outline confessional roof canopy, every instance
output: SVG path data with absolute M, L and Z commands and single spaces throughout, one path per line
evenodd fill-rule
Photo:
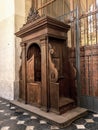
M 59 34 L 59 33 L 58 34 L 54 32 L 55 30 L 57 31 L 58 29 L 58 33 L 59 32 L 67 32 L 69 30 L 70 26 L 62 22 L 59 22 L 61 21 L 55 19 L 48 16 L 43 16 L 45 17 L 42 17 L 34 21 L 32 21 L 29 23 L 24 24 L 22 28 L 16 33 L 16 36 L 20 37 L 21 38 L 22 38 L 31 34 L 33 34 L 39 31 L 40 32 L 41 30 L 41 35 L 47 35 L 45 34 L 52 36 L 50 35 L 54 35 L 58 37 L 59 35 L 62 35 L 63 40 L 65 36 L 63 35 L 62 34 L 62 33 Z

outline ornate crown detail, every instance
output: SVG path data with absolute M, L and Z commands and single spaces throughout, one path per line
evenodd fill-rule
M 27 19 L 27 23 L 32 21 L 36 21 L 35 20 L 40 18 L 40 16 L 38 10 L 32 7 L 31 6 Z

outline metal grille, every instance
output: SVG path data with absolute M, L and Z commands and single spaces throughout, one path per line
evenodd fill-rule
M 54 17 L 59 20 L 70 25 L 71 27 L 71 28 L 68 34 L 68 47 L 69 47 L 71 51 L 70 56 L 71 61 L 73 62 L 77 69 L 77 83 L 76 81 L 78 96 L 78 105 L 84 107 L 85 107 L 91 110 L 98 112 L 98 69 L 98 11 L 97 6 L 98 4 L 95 5 L 95 0 L 92 0 L 93 4 L 92 3 L 88 4 L 87 0 L 84 0 L 87 5 L 87 11 L 85 6 L 85 11 L 81 9 L 82 3 L 79 3 L 76 9 L 76 2 L 74 5 L 74 10 L 70 11 L 69 7 L 69 3 L 64 2 L 67 0 L 61 0 L 65 5 L 62 6 L 62 8 L 57 7 L 60 6 L 55 2 L 59 1 L 57 0 L 48 5 L 43 7 L 43 12 L 46 16 L 47 15 Z M 60 15 L 60 13 L 54 14 L 57 12 L 57 8 L 61 10 L 62 10 Z M 51 8 L 50 12 L 49 13 L 50 6 Z M 53 12 L 51 16 L 51 11 Z M 96 0 L 97 1 L 96 3 L 98 3 L 98 1 Z

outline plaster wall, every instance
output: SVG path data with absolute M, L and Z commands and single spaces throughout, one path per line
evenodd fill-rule
M 0 0 L 0 20 L 0 97 L 2 97 L 6 99 L 12 100 L 16 98 L 18 98 L 19 88 L 18 82 L 19 80 L 19 72 L 21 60 L 20 59 L 21 50 L 20 45 L 21 39 L 15 37 L 15 31 L 16 33 L 23 24 L 24 24 L 26 19 L 25 16 L 25 0 L 4 0 Z
M 21 39 L 15 36 L 15 75 L 14 90 L 14 98 L 17 99 L 18 99 L 19 95 L 19 74 L 21 63 L 20 54 L 21 56 L 21 49 L 20 45 Z M 18 0 L 15 0 L 15 26 L 14 24 L 15 28 L 15 32 L 19 31 L 19 30 L 23 25 L 24 24 L 26 19 L 25 16 L 25 0 L 20 0 L 22 1 Z
M 20 45 L 21 39 L 16 37 L 15 34 L 15 32 L 19 31 L 19 30 L 23 25 L 26 21 L 26 19 L 28 15 L 29 10 L 31 6 L 31 1 L 33 0 L 0 0 L 0 36 L 0 97 L 2 97 L 6 99 L 12 100 L 14 99 L 18 99 L 19 91 L 19 72 L 21 64 L 21 61 L 20 57 L 21 53 L 21 49 Z
M 14 40 L 15 42 L 14 30 L 15 32 L 14 25 L 14 1 L 12 0 L 8 1 L 10 0 L 0 0 L 0 3 L 3 3 L 1 4 L 0 5 L 0 12 L 3 12 L 1 13 L 0 14 L 0 97 L 2 97 L 8 99 L 13 99 L 14 97 L 14 89 L 13 89 L 15 77 L 15 70 L 14 72 L 15 68 L 15 47 Z

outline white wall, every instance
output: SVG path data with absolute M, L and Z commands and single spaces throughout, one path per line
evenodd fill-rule
M 15 47 L 14 40 L 15 42 L 14 33 L 15 30 L 13 24 L 14 26 L 14 1 L 12 0 L 0 0 L 0 96 L 8 99 L 13 99 L 14 95 L 13 94 L 13 85 L 15 78 L 15 57 L 14 59 L 15 53 Z
M 15 34 L 15 32 L 19 31 L 19 30 L 23 25 L 26 21 L 26 17 L 28 13 L 29 9 L 31 5 L 31 0 L 0 0 L 0 97 L 2 97 L 7 99 L 12 100 L 16 98 L 18 98 L 19 90 L 19 72 L 21 61 L 20 59 L 21 49 L 20 45 L 21 39 L 16 37 Z
M 20 56 L 21 54 L 21 49 L 20 45 L 21 39 L 17 37 L 15 37 L 15 75 L 14 90 L 14 97 L 16 100 L 19 96 L 19 73 L 21 62 Z M 19 31 L 19 30 L 23 25 L 24 24 L 26 19 L 25 16 L 25 0 L 19 0 L 15 0 L 15 32 Z M 27 1 L 29 0 L 26 0 Z

